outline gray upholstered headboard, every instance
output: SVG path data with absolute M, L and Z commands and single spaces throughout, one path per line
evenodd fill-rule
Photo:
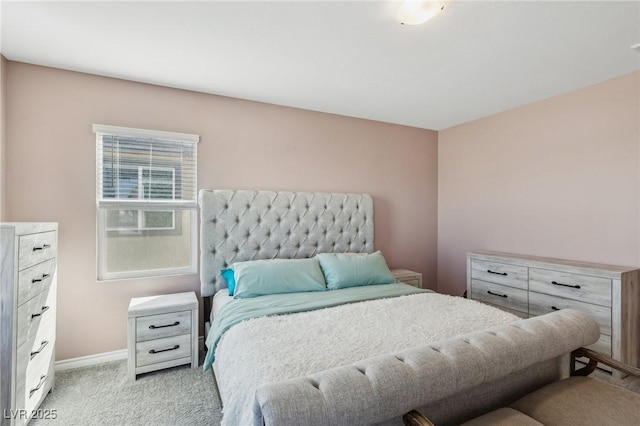
M 323 252 L 355 252 L 372 253 L 374 245 L 373 203 L 369 194 L 360 194 L 257 191 L 251 190 L 199 190 L 200 222 L 200 268 L 201 294 L 204 298 L 227 286 L 220 274 L 220 270 L 237 261 L 278 258 L 307 258 Z

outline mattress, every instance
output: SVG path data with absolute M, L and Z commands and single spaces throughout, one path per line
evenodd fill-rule
M 214 318 L 220 311 L 222 307 L 233 300 L 233 297 L 228 295 L 228 289 L 224 288 L 216 292 L 212 298 L 212 306 L 210 314 L 210 319 L 209 317 L 210 324 L 213 324 Z

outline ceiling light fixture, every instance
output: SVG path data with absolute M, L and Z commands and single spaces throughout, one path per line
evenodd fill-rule
M 396 11 L 396 17 L 399 22 L 404 25 L 419 25 L 431 19 L 440 13 L 444 8 L 444 0 L 426 0 L 422 1 L 412 0 L 406 0 L 401 3 Z

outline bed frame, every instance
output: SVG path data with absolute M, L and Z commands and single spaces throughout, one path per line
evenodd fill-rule
M 419 406 L 442 424 L 457 424 L 491 407 L 496 407 L 568 374 L 569 352 L 595 342 L 599 335 L 598 325 L 586 315 L 576 311 L 565 310 L 521 321 L 517 324 L 501 326 L 390 355 L 371 358 L 352 365 L 323 371 L 307 377 L 266 384 L 257 389 L 253 410 L 256 424 L 276 425 L 371 424 L 382 422 L 386 424 L 402 424 L 401 415 Z M 201 229 L 201 293 L 206 302 L 217 290 L 227 287 L 219 271 L 236 261 L 279 258 L 307 258 L 323 252 L 373 252 L 373 204 L 370 195 L 238 190 L 201 190 L 199 194 Z M 205 319 L 210 316 L 205 304 Z
M 210 316 L 210 295 L 227 286 L 219 271 L 238 261 L 280 258 L 308 258 L 324 252 L 353 252 L 372 253 L 374 246 L 373 202 L 370 195 L 366 194 L 239 190 L 204 190 L 199 191 L 200 223 L 200 272 L 201 294 L 205 301 L 205 322 Z

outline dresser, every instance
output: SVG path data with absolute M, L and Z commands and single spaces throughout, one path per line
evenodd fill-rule
M 194 292 L 185 292 L 155 296 L 136 298 L 131 299 L 128 311 L 128 374 L 130 380 L 136 380 L 138 374 L 190 363 L 192 368 L 196 368 L 198 364 L 198 301 Z
M 32 416 L 41 417 L 37 410 L 43 399 L 52 388 L 54 383 L 55 342 L 56 332 L 57 223 L 1 223 L 0 228 L 0 385 L 0 400 L 2 412 L 0 420 L 2 426 L 26 424 Z
M 591 348 L 633 366 L 640 366 L 640 270 L 633 268 L 539 257 L 490 252 L 475 252 L 467 254 L 467 292 L 469 297 L 495 306 L 524 318 L 539 315 L 566 308 L 579 310 L 590 314 L 599 325 L 601 333 L 600 338 Z

